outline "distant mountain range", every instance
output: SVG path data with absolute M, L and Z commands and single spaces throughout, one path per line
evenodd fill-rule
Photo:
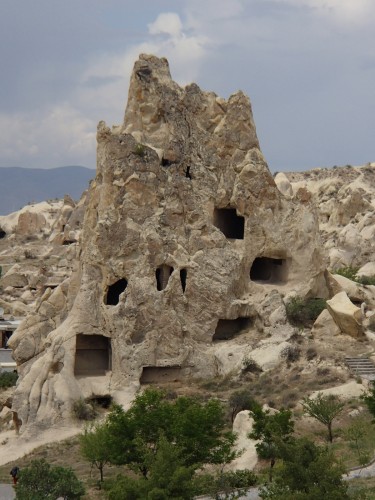
M 89 181 L 95 177 L 95 170 L 79 166 L 67 166 L 51 169 L 24 168 L 18 167 L 8 167 L 0 168 L 0 215 L 6 215 L 21 208 L 30 202 L 39 202 L 56 198 L 61 198 L 66 194 L 70 195 L 74 200 L 78 200 L 84 190 L 88 189 Z

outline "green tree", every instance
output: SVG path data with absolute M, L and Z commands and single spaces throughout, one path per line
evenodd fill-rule
M 260 405 L 256 405 L 250 413 L 254 420 L 253 430 L 249 434 L 249 438 L 261 441 L 255 445 L 259 458 L 270 459 L 269 480 L 272 481 L 272 473 L 276 460 L 280 455 L 279 450 L 281 445 L 289 441 L 294 430 L 294 423 L 292 419 L 292 414 L 290 410 L 281 409 L 280 411 L 271 414 L 269 410 L 263 410 Z
M 89 461 L 92 467 L 96 467 L 99 471 L 100 475 L 100 481 L 103 482 L 104 476 L 104 465 L 110 462 L 111 454 L 108 444 L 108 428 L 106 423 L 99 424 L 99 422 L 86 427 L 83 433 L 80 437 L 80 450 L 83 457 Z
M 364 465 L 369 462 L 370 458 L 369 450 L 367 446 L 366 438 L 367 434 L 367 426 L 366 422 L 361 419 L 355 419 L 346 431 L 346 435 L 349 441 L 350 445 L 356 452 L 358 456 L 358 460 L 360 465 Z
M 361 399 L 363 400 L 372 416 L 375 417 L 375 385 L 373 382 L 371 386 L 369 389 L 365 394 L 361 395 Z
M 340 415 L 344 408 L 344 404 L 336 395 L 322 395 L 324 394 L 319 392 L 315 398 L 304 398 L 302 404 L 303 407 L 306 413 L 328 427 L 328 439 L 332 444 L 333 440 L 332 425 L 335 418 Z
M 347 485 L 342 479 L 343 469 L 336 461 L 331 451 L 325 447 L 318 446 L 303 437 L 302 439 L 294 439 L 286 443 L 281 443 L 279 449 L 280 458 L 282 458 L 282 463 L 280 467 L 277 471 L 274 483 L 263 488 L 260 494 L 261 498 L 265 499 L 286 500 L 348 500 Z
M 56 466 L 50 466 L 44 459 L 31 461 L 30 466 L 21 470 L 16 492 L 16 500 L 55 500 L 60 497 L 66 500 L 80 499 L 84 495 L 85 491 L 82 482 L 78 480 L 72 469 Z
M 183 454 L 180 448 L 167 440 L 163 435 L 158 440 L 155 454 L 150 450 L 147 458 L 148 474 L 146 479 L 143 475 L 139 480 L 123 476 L 119 476 L 111 488 L 108 495 L 110 500 L 138 500 L 136 499 L 163 500 L 174 499 L 189 500 L 193 498 L 195 493 L 193 478 L 195 470 L 194 466 L 188 467 L 184 466 Z
M 129 410 L 125 412 L 120 406 L 114 406 L 107 419 L 108 431 L 108 445 L 111 452 L 111 463 L 125 464 L 147 477 L 149 472 L 149 455 L 157 453 L 161 436 L 178 447 L 181 451 L 183 458 L 183 465 L 187 467 L 192 466 L 197 467 L 205 463 L 212 463 L 219 464 L 231 461 L 237 454 L 231 450 L 235 440 L 235 435 L 226 429 L 225 411 L 219 401 L 213 399 L 203 403 L 193 398 L 179 397 L 173 401 L 167 400 L 163 392 L 153 389 L 148 389 L 138 396 Z
M 229 405 L 231 409 L 231 419 L 232 423 L 238 413 L 244 410 L 251 410 L 255 403 L 254 399 L 253 399 L 248 390 L 242 390 L 236 391 L 232 393 L 229 399 Z

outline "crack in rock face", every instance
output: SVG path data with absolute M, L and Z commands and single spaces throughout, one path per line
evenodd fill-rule
M 317 219 L 308 200 L 289 199 L 278 190 L 260 150 L 249 98 L 240 91 L 225 100 L 192 84 L 182 88 L 172 80 L 167 59 L 142 54 L 134 65 L 124 123 L 111 129 L 102 121 L 97 125 L 97 178 L 90 184 L 80 240 L 79 261 L 76 271 L 48 297 L 48 305 L 29 315 L 10 340 L 20 375 L 13 402 L 23 432 L 51 426 L 71 417 L 72 402 L 81 397 L 112 397 L 121 403 L 143 383 L 148 383 L 210 377 L 233 370 L 268 330 L 277 332 L 272 317 L 287 329 L 282 297 L 293 291 L 303 296 L 327 296 L 324 275 L 326 264 L 319 240 Z

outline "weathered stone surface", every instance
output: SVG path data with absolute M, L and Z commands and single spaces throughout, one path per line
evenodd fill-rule
M 88 191 L 79 255 L 79 265 L 71 279 L 40 300 L 35 314 L 28 317 L 10 340 L 21 376 L 14 396 L 13 407 L 22 421 L 21 432 L 35 425 L 47 426 L 70 416 L 72 401 L 85 394 L 112 394 L 120 401 L 123 389 L 139 386 L 142 378 L 162 380 L 166 378 L 212 377 L 218 374 L 217 362 L 224 341 L 233 346 L 244 345 L 243 353 L 269 351 L 271 365 L 277 360 L 270 338 L 266 347 L 259 343 L 263 335 L 277 335 L 285 318 L 281 295 L 294 292 L 302 296 L 328 296 L 324 278 L 325 262 L 319 241 L 317 220 L 309 200 L 287 200 L 278 190 L 260 151 L 249 100 L 241 91 L 234 94 L 226 101 L 191 84 L 183 89 L 171 80 L 167 60 L 143 54 L 134 66 L 124 124 L 110 130 L 103 121 L 98 126 L 97 174 Z M 239 367 L 239 356 L 235 356 L 233 366 Z M 267 299 L 274 289 L 279 296 Z
M 338 335 L 342 333 L 339 326 L 337 325 L 329 311 L 326 309 L 324 309 L 315 321 L 311 332 L 313 336 L 314 335 L 321 335 L 324 339 L 324 337 Z
M 237 436 L 237 441 L 234 449 L 241 454 L 240 456 L 231 462 L 227 467 L 231 470 L 241 470 L 246 469 L 253 470 L 258 461 L 257 452 L 255 446 L 257 441 L 248 438 L 248 434 L 253 431 L 253 425 L 254 421 L 247 409 L 237 414 L 233 423 L 233 432 L 235 432 Z
M 333 270 L 347 266 L 360 267 L 371 261 L 375 261 L 375 215 L 374 211 L 375 201 L 375 162 L 361 166 L 351 166 L 328 168 L 316 168 L 309 171 L 289 173 L 285 174 L 292 185 L 294 194 L 297 199 L 300 189 L 307 189 L 318 211 L 320 231 L 323 244 L 329 255 L 329 267 Z
M 362 316 L 361 309 L 354 305 L 350 300 L 345 291 L 342 291 L 334 296 L 333 298 L 327 301 L 327 308 L 332 317 L 342 332 L 355 338 L 359 338 L 363 337 Z

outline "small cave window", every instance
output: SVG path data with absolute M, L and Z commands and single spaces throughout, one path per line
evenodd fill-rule
M 181 380 L 181 366 L 170 366 L 162 367 L 148 366 L 144 366 L 142 370 L 142 374 L 140 380 L 140 384 L 157 384 L 165 382 L 175 382 Z
M 76 243 L 76 240 L 63 240 L 63 243 L 61 243 L 65 246 L 70 245 Z
M 170 277 L 174 270 L 173 267 L 167 265 L 163 265 L 157 268 L 155 273 L 157 285 L 157 290 L 160 291 L 164 290 L 167 286 Z
M 180 277 L 181 285 L 183 292 L 184 294 L 185 292 L 186 286 L 187 274 L 187 270 L 185 269 L 181 269 L 180 272 Z
M 0 239 L 2 239 L 6 237 L 6 233 L 1 227 L 0 229 Z
M 217 228 L 221 230 L 224 235 L 229 239 L 244 239 L 244 224 L 245 220 L 244 217 L 237 215 L 236 208 L 227 208 L 221 209 L 215 208 L 214 213 L 214 224 Z
M 217 341 L 229 340 L 233 338 L 239 334 L 253 326 L 253 318 L 249 317 L 240 317 L 235 319 L 219 319 L 212 339 L 214 342 Z
M 1 343 L 0 347 L 3 349 L 9 349 L 8 344 L 8 342 L 13 332 L 14 331 L 8 330 L 0 332 Z
M 127 287 L 128 282 L 124 277 L 113 284 L 109 286 L 107 291 L 105 303 L 107 305 L 116 305 L 120 302 L 119 301 L 120 294 L 124 292 Z
M 168 159 L 163 157 L 161 160 L 161 166 L 166 167 L 168 167 L 172 165 L 173 163 L 172 161 Z
M 78 334 L 76 338 L 76 347 L 74 373 L 75 375 L 90 376 L 98 376 L 105 375 L 106 371 L 111 370 L 112 358 L 111 343 L 109 338 L 102 335 L 94 335 Z
M 100 396 L 94 395 L 90 397 L 85 400 L 89 403 L 93 403 L 96 406 L 104 409 L 108 409 L 111 406 L 113 399 L 110 395 L 104 395 Z
M 188 166 L 187 167 L 185 173 L 185 177 L 191 180 L 192 178 L 191 172 L 190 169 L 192 167 Z
M 250 272 L 250 278 L 252 281 L 266 283 L 274 284 L 281 283 L 285 282 L 287 278 L 287 259 L 278 259 L 266 257 L 259 257 L 254 260 Z

